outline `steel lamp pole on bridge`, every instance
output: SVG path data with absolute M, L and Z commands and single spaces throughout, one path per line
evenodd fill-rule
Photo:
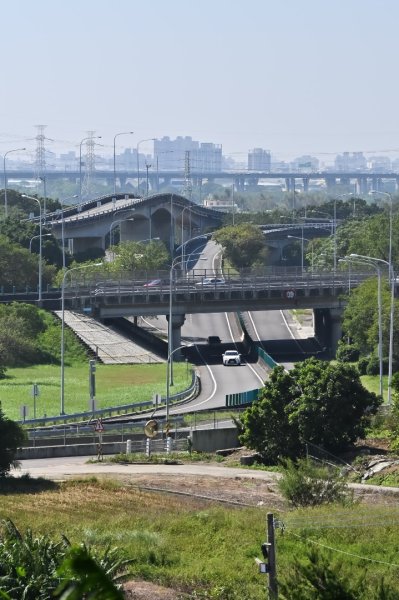
M 38 284 L 38 299 L 39 305 L 42 301 L 42 236 L 42 209 L 40 200 L 38 198 L 24 194 L 22 194 L 22 197 L 32 200 L 38 203 L 39 207 L 39 261 Z
M 114 184 L 113 189 L 114 197 L 116 194 L 116 139 L 118 136 L 125 135 L 131 135 L 135 133 L 132 131 L 128 131 L 126 132 L 122 132 L 115 134 L 113 141 L 113 176 Z
M 138 141 L 136 146 L 137 162 L 137 192 L 139 196 L 139 189 L 140 171 L 139 154 L 139 150 L 140 144 L 141 144 L 148 141 L 154 141 L 157 139 L 155 138 L 147 138 Z
M 297 236 L 289 235 L 287 237 L 289 238 L 296 239 L 301 241 L 301 265 L 302 271 L 303 273 L 304 265 L 304 241 L 308 242 L 308 245 L 311 241 L 314 242 L 308 238 L 306 238 L 302 235 L 301 237 Z M 312 242 L 311 257 L 311 269 L 313 273 L 313 257 L 314 259 L 313 250 L 313 244 Z M 302 228 L 302 233 L 303 231 L 303 226 Z

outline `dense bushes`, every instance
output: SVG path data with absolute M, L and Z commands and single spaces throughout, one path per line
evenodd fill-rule
M 60 324 L 54 316 L 47 312 L 32 305 L 20 303 L 14 303 L 10 305 L 0 305 L 0 371 L 7 367 L 21 367 L 30 365 L 59 362 L 60 357 Z M 71 331 L 66 330 L 65 341 L 65 354 L 66 362 L 71 362 L 85 357 L 85 352 Z
M 244 429 L 240 437 L 241 443 L 259 452 L 266 464 L 276 463 L 282 458 L 296 459 L 304 454 L 307 442 L 317 445 L 331 452 L 341 451 L 358 438 L 363 436 L 371 416 L 376 412 L 381 400 L 362 386 L 356 367 L 340 363 L 333 364 L 314 359 L 309 359 L 295 365 L 291 372 L 286 372 L 281 366 L 274 368 L 270 377 L 260 392 L 258 400 L 244 412 L 242 419 Z
M 282 469 L 282 477 L 278 482 L 278 486 L 283 496 L 289 501 L 292 506 L 297 507 L 315 506 L 335 502 L 346 503 L 350 497 L 347 484 L 343 479 L 338 469 L 333 467 L 317 466 L 309 459 L 300 459 L 295 463 L 290 460 L 284 461 Z

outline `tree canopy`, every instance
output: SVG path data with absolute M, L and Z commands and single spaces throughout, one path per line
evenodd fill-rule
M 8 419 L 3 412 L 0 403 L 0 477 L 6 475 L 15 463 L 15 458 L 17 450 L 22 444 L 25 438 L 24 430 L 15 422 Z
M 335 365 L 312 358 L 299 363 L 289 373 L 281 366 L 276 367 L 260 393 L 259 399 L 245 411 L 242 419 L 244 430 L 240 437 L 241 443 L 258 451 L 266 463 L 275 463 L 282 458 L 297 458 L 304 454 L 307 442 L 333 452 L 341 451 L 363 434 L 371 415 L 375 413 L 381 400 L 373 393 L 366 390 L 361 383 L 358 371 L 355 367 L 342 364 Z
M 343 327 L 344 337 L 350 339 L 359 349 L 362 355 L 366 355 L 372 353 L 378 345 L 378 309 L 377 286 L 377 278 L 373 277 L 365 281 L 353 290 L 348 298 L 348 302 L 344 312 Z M 383 277 L 382 284 L 382 321 L 383 351 L 385 356 L 388 356 L 389 337 L 391 296 L 387 280 Z M 396 299 L 394 313 L 394 334 L 399 330 L 399 303 Z M 394 335 L 394 341 L 393 354 L 397 361 L 399 358 L 399 341 L 396 335 Z
M 214 232 L 213 239 L 223 247 L 225 256 L 231 263 L 237 269 L 250 267 L 258 263 L 264 264 L 266 258 L 267 250 L 265 238 L 260 228 L 250 223 L 243 223 L 238 225 L 224 227 Z

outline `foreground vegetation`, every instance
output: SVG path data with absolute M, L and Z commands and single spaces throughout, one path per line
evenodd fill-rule
M 189 593 L 191 599 L 236 600 L 264 600 L 266 579 L 257 572 L 253 557 L 260 556 L 260 544 L 265 541 L 265 517 L 270 508 L 243 508 L 222 506 L 201 500 L 149 493 L 108 481 L 89 479 L 50 486 L 44 481 L 42 492 L 36 494 L 32 503 L 32 494 L 15 491 L 2 496 L 0 518 L 10 518 L 22 533 L 34 523 L 36 534 L 47 535 L 57 543 L 64 534 L 73 545 L 83 541 L 97 553 L 103 553 L 108 546 L 120 548 L 122 557 L 133 561 L 129 568 L 131 579 L 151 580 Z M 294 510 L 276 515 L 284 528 L 284 536 L 281 530 L 276 532 L 278 573 L 282 598 L 308 600 L 319 598 L 374 599 L 399 599 L 397 588 L 397 568 L 399 508 L 356 505 L 347 507 L 330 506 Z

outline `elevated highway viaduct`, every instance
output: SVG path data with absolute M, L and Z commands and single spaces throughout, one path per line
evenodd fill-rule
M 103 320 L 119 317 L 134 317 L 156 315 L 166 315 L 167 319 L 172 318 L 172 339 L 173 349 L 181 345 L 181 329 L 187 314 L 278 310 L 297 308 L 311 308 L 314 312 L 315 334 L 321 344 L 334 355 L 338 341 L 342 337 L 341 321 L 348 291 L 370 276 L 370 273 L 351 273 L 349 281 L 347 273 L 317 273 L 305 272 L 301 275 L 281 269 L 280 273 L 267 276 L 236 277 L 226 279 L 222 285 L 203 285 L 204 279 L 194 271 L 190 279 L 181 279 L 173 282 L 171 288 L 166 277 L 157 287 L 146 287 L 143 280 L 134 280 L 122 279 L 114 281 L 76 283 L 65 289 L 65 306 L 71 309 L 81 311 Z

